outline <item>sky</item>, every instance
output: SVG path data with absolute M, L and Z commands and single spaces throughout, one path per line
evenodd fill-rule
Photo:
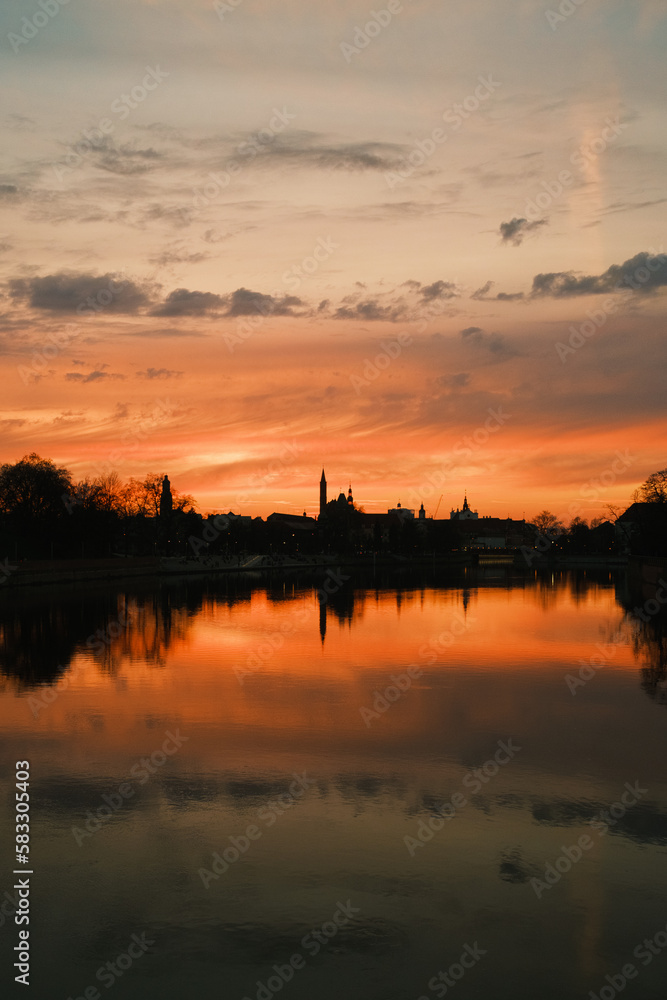
M 331 497 L 352 484 L 355 501 L 369 512 L 419 504 L 440 518 L 467 498 L 480 515 L 530 517 L 547 508 L 563 518 L 604 516 L 608 503 L 624 507 L 646 476 L 665 467 L 664 329 L 667 299 L 665 69 L 667 10 L 661 0 L 469 0 L 464 4 L 426 0 L 337 0 L 336 4 L 257 0 L 67 0 L 5 0 L 0 15 L 3 150 L 0 161 L 0 463 L 34 452 L 69 468 L 76 479 L 116 470 L 123 479 L 167 472 L 174 487 L 196 497 L 200 508 L 267 516 L 272 510 L 318 512 L 320 471 L 325 467 Z

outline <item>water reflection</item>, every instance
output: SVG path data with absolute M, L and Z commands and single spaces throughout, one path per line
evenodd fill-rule
M 132 932 L 148 932 L 156 948 L 113 987 L 117 998 L 255 997 L 274 967 L 302 949 L 301 940 L 349 900 L 360 912 L 284 989 L 286 999 L 409 1000 L 429 994 L 429 978 L 456 960 L 466 942 L 478 941 L 489 954 L 457 987 L 457 997 L 493 996 L 497 1000 L 585 996 L 621 964 L 638 941 L 664 924 L 667 805 L 662 766 L 667 737 L 657 691 L 664 679 L 663 634 L 657 617 L 634 631 L 627 619 L 635 601 L 623 576 L 600 573 L 535 573 L 488 566 L 445 579 L 409 573 L 341 579 L 323 571 L 286 577 L 241 576 L 128 585 L 125 589 L 5 594 L 0 616 L 5 691 L 0 698 L 0 738 L 5 779 L 17 745 L 34 766 L 32 789 L 39 823 L 41 960 L 35 967 L 36 996 L 81 996 L 101 963 L 123 950 Z M 594 839 L 590 852 L 540 900 L 530 885 L 563 850 L 587 832 Z M 569 690 L 564 678 L 614 635 L 615 655 L 581 689 Z M 602 835 L 592 826 L 636 780 L 645 791 Z M 360 712 L 382 698 L 411 663 L 421 671 L 368 724 Z M 229 868 L 205 887 L 198 873 L 226 850 Z M 662 996 L 659 974 L 652 967 L 641 980 L 641 1000 Z M 501 740 L 520 748 L 506 766 L 487 768 Z M 169 732 L 183 739 L 177 753 L 160 760 L 160 748 Z M 132 795 L 96 819 L 124 782 Z M 296 800 L 290 791 L 296 775 L 308 777 L 307 791 Z M 86 822 L 97 829 L 76 843 L 71 828 L 86 830 Z M 26 656 L 19 641 L 33 635 L 36 643 Z M 158 753 L 157 763 L 142 782 L 143 767 Z M 242 848 L 250 824 L 260 833 Z M 0 926 L 0 950 L 13 943 Z M 653 669 L 658 680 L 647 688 L 645 671 Z
M 105 674 L 116 675 L 123 663 L 141 662 L 164 667 L 170 650 L 187 642 L 198 621 L 215 615 L 217 609 L 249 608 L 254 596 L 263 595 L 267 604 L 284 610 L 287 602 L 309 600 L 323 646 L 330 622 L 349 629 L 362 619 L 368 602 L 392 604 L 398 614 L 406 602 L 423 601 L 425 592 L 434 588 L 449 592 L 453 602 L 465 613 L 478 602 L 480 590 L 529 591 L 535 604 L 545 611 L 554 613 L 567 594 L 577 608 L 601 590 L 614 585 L 620 613 L 617 622 L 610 625 L 607 638 L 623 630 L 632 602 L 623 576 L 606 571 L 523 571 L 507 566 L 474 568 L 467 567 L 446 577 L 407 569 L 374 574 L 356 571 L 352 577 L 340 568 L 316 573 L 295 571 L 286 577 L 248 573 L 214 579 L 162 580 L 144 584 L 134 581 L 123 590 L 100 587 L 72 588 L 54 591 L 49 588 L 4 593 L 0 609 L 0 671 L 23 689 L 56 682 L 79 654 L 90 658 Z M 665 615 L 656 616 L 634 635 L 635 651 L 647 657 L 641 673 L 647 694 L 659 700 L 665 699 Z

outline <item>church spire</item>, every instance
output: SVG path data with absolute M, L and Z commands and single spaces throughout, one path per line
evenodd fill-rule
M 327 484 L 324 470 L 323 468 L 320 483 L 320 507 L 319 511 L 320 517 L 324 517 L 327 500 Z

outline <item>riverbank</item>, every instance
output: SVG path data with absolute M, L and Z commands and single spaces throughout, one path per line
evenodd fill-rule
M 210 576 L 232 574 L 284 572 L 300 569 L 323 570 L 334 567 L 372 569 L 420 566 L 457 567 L 470 564 L 468 553 L 449 553 L 441 556 L 432 555 L 411 559 L 398 556 L 356 557 L 329 555 L 305 556 L 298 558 L 254 554 L 228 560 L 212 557 L 201 561 L 189 560 L 179 557 L 125 557 L 101 559 L 22 561 L 14 565 L 6 564 L 4 583 L 0 587 L 0 593 L 20 587 L 75 583 L 90 581 L 106 582 L 148 577 L 160 578 Z
M 520 551 L 507 553 L 457 551 L 439 555 L 434 553 L 410 557 L 395 554 L 357 556 L 324 554 L 296 557 L 250 554 L 228 560 L 212 557 L 200 561 L 166 556 L 60 560 L 22 561 L 15 565 L 6 562 L 4 580 L 0 586 L 0 594 L 19 587 L 121 581 L 140 578 L 206 577 L 233 574 L 267 574 L 306 570 L 320 571 L 335 567 L 343 569 L 368 571 L 419 568 L 437 569 L 442 571 L 453 570 L 467 566 L 513 565 L 518 568 L 554 566 L 560 569 L 579 568 L 621 568 L 627 565 L 627 558 L 620 556 L 584 556 L 555 559 L 537 555 L 529 564 Z

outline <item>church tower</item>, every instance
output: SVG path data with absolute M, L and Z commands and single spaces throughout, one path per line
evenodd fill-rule
M 173 501 L 170 486 L 170 482 L 167 475 L 165 475 L 162 484 L 159 505 L 160 516 L 164 518 L 168 516 L 172 513 L 173 505 Z
M 323 468 L 320 483 L 320 504 L 319 515 L 321 519 L 324 516 L 327 502 L 327 484 L 324 470 Z

